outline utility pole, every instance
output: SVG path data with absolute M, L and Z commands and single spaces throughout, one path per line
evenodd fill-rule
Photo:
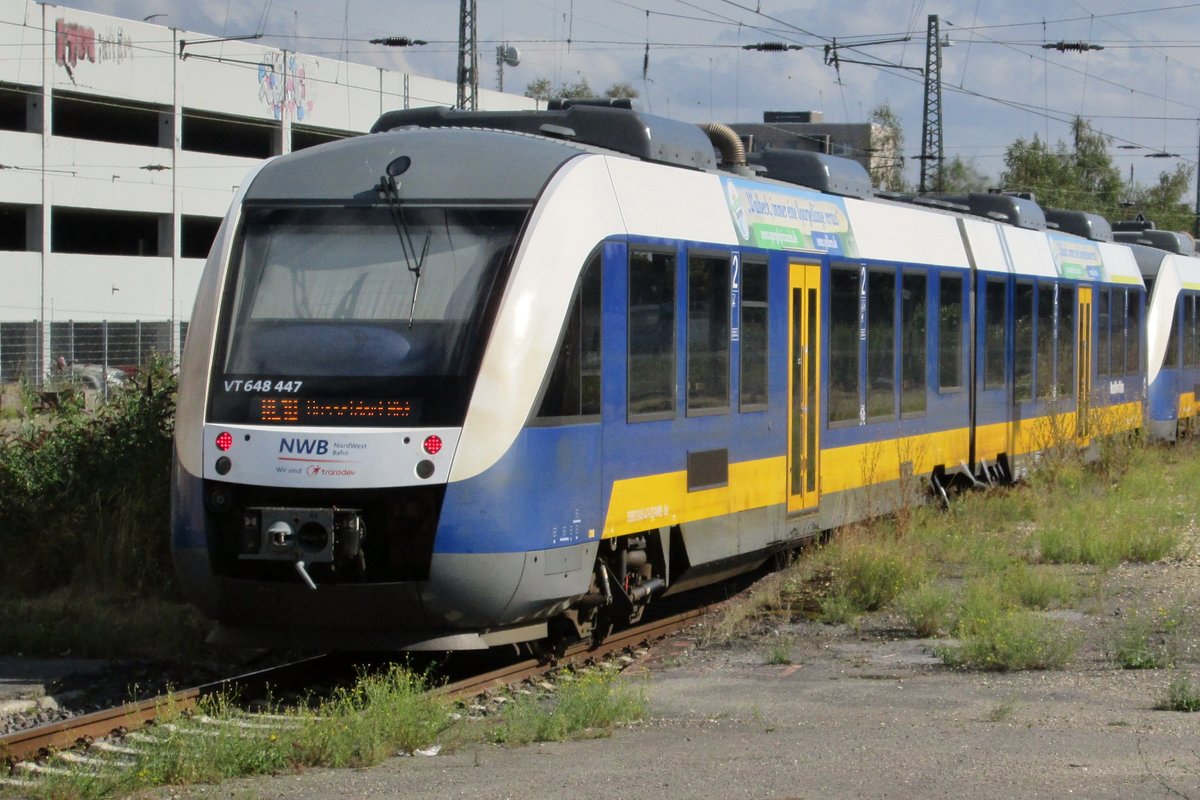
M 460 7 L 459 44 L 459 61 L 457 75 L 457 99 L 456 108 L 473 111 L 478 110 L 478 69 L 476 27 L 476 0 L 461 0 Z
M 1196 183 L 1196 187 L 1195 216 L 1193 224 L 1193 234 L 1196 239 L 1200 241 L 1200 158 L 1198 162 L 1197 170 L 1194 176 Z M 1198 127 L 1200 127 L 1200 120 L 1198 120 Z M 1197 152 L 1200 153 L 1200 148 Z
M 924 88 L 924 113 L 923 118 L 920 180 L 919 193 L 924 194 L 929 191 L 942 192 L 944 156 L 942 138 L 942 95 L 940 74 L 942 61 L 941 54 L 942 43 L 938 15 L 929 15 L 927 27 L 927 45 Z

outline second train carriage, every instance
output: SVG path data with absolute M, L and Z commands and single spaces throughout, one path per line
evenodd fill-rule
M 1192 239 L 1185 234 L 1154 229 L 1150 223 L 1134 221 L 1123 225 L 1117 236 L 1129 245 L 1141 270 L 1149 297 L 1147 313 L 1147 377 L 1148 383 L 1146 421 L 1147 431 L 1152 438 L 1170 441 L 1193 431 L 1200 406 L 1200 260 L 1196 255 Z
M 223 226 L 207 265 L 183 363 L 176 451 L 173 548 L 183 584 L 232 642 L 451 649 L 545 637 L 550 620 L 568 620 L 582 634 L 606 619 L 636 617 L 649 599 L 743 570 L 819 531 L 888 510 L 925 484 L 1010 477 L 1047 445 L 1089 445 L 1098 408 L 1138 416 L 1144 383 L 1140 342 L 1145 292 L 1129 250 L 1096 238 L 1046 231 L 1040 208 L 1019 199 L 980 195 L 936 209 L 870 198 L 866 176 L 838 161 L 796 153 L 765 154 L 766 180 L 749 166 L 717 170 L 712 145 L 699 129 L 620 109 L 577 107 L 555 112 L 470 114 L 423 111 L 385 114 L 372 135 L 272 160 L 250 179 Z

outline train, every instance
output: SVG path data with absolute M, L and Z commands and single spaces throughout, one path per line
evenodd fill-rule
M 1103 438 L 1142 430 L 1168 440 L 1188 433 L 1198 410 L 1197 301 L 1200 265 L 1189 240 L 1142 223 L 1118 232 L 1096 214 L 1041 207 L 1029 196 L 995 193 L 913 197 L 875 192 L 861 164 L 823 154 L 779 149 L 751 150 L 727 125 L 691 125 L 608 103 L 562 102 L 540 111 L 468 112 L 434 108 L 386 112 L 367 135 L 305 149 L 261 163 L 241 184 L 205 263 L 181 361 L 172 482 L 172 554 L 183 591 L 215 622 L 215 643 L 330 649 L 471 650 L 589 636 L 640 618 L 650 602 L 750 570 L 829 530 L 959 487 L 1018 480 L 1053 447 L 1094 453 Z

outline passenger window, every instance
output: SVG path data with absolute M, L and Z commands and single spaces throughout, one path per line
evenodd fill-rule
M 1036 396 L 1039 400 L 1052 398 L 1054 389 L 1055 343 L 1054 333 L 1055 329 L 1054 304 L 1055 288 L 1053 284 L 1039 284 L 1037 292 L 1037 319 Z
M 1021 282 L 1016 285 L 1015 294 L 1015 343 L 1014 356 L 1015 400 L 1020 401 L 1030 401 L 1034 397 L 1033 374 L 1034 301 L 1034 287 L 1031 283 Z
M 1179 366 L 1179 360 L 1178 356 L 1180 332 L 1180 320 L 1183 310 L 1183 299 L 1181 296 L 1177 301 L 1176 308 L 1172 318 L 1166 352 L 1164 358 L 1163 366 L 1166 368 L 1175 368 Z
M 835 268 L 830 272 L 829 367 L 829 396 L 827 401 L 830 422 L 844 422 L 858 419 L 860 404 L 859 388 L 861 359 L 859 330 L 860 320 L 860 270 L 856 268 Z
M 600 339 L 601 299 L 601 257 L 597 252 L 588 262 L 571 304 L 571 311 L 538 416 L 548 418 L 596 415 L 600 414 L 600 383 L 601 343 Z
M 895 359 L 896 319 L 896 277 L 893 271 L 872 270 L 868 272 L 867 301 L 868 324 L 867 339 L 867 389 L 866 412 L 869 418 L 895 417 L 896 368 Z
M 687 378 L 686 408 L 688 412 L 729 410 L 730 344 L 730 257 L 693 255 L 688 259 Z
M 923 273 L 906 271 L 902 273 L 902 308 L 901 321 L 902 331 L 901 354 L 901 415 L 924 413 L 927 405 L 927 381 L 926 377 L 927 353 L 927 276 Z
M 768 268 L 766 262 L 743 261 L 742 270 L 740 338 L 740 411 L 760 410 L 768 406 Z
M 1110 328 L 1110 289 L 1104 288 L 1097 292 L 1096 312 L 1097 328 L 1097 335 L 1095 347 L 1096 359 L 1096 371 L 1097 377 L 1104 377 L 1110 374 L 1110 359 L 1112 338 Z
M 1128 338 L 1131 334 L 1126 330 L 1128 315 L 1127 305 L 1130 299 L 1128 290 L 1113 290 L 1113 304 L 1110 315 L 1112 335 L 1111 370 L 1111 375 L 1118 376 L 1123 374 L 1127 357 L 1126 351 Z
M 1127 342 L 1125 368 L 1126 374 L 1136 374 L 1140 368 L 1140 344 L 1143 334 L 1141 322 L 1141 300 L 1144 295 L 1135 291 L 1130 291 L 1128 295 L 1127 322 Z
M 985 285 L 985 316 L 984 389 L 1002 388 L 1005 384 L 1006 318 L 1006 285 L 1004 281 L 988 279 Z
M 1188 315 L 1188 367 L 1196 367 L 1200 366 L 1200 361 L 1196 352 L 1196 295 L 1188 295 L 1187 303 Z
M 1073 397 L 1075 393 L 1074 363 L 1076 342 L 1075 317 L 1075 288 L 1059 285 L 1057 289 L 1057 338 L 1056 345 L 1057 367 L 1057 397 Z
M 675 408 L 676 354 L 675 335 L 675 255 L 670 253 L 632 251 L 629 263 L 628 348 L 628 414 L 631 419 L 665 418 L 673 415 Z
M 953 391 L 962 389 L 962 372 L 963 280 L 961 276 L 944 274 L 939 277 L 939 391 Z

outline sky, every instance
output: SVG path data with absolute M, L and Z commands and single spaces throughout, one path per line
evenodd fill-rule
M 504 90 L 520 93 L 536 78 L 548 78 L 555 86 L 585 80 L 598 93 L 618 82 L 634 86 L 641 110 L 690 122 L 757 122 L 765 111 L 821 111 L 826 122 L 866 122 L 875 107 L 887 103 L 903 125 L 907 180 L 917 182 L 921 147 L 928 17 L 937 14 L 942 36 L 942 141 L 946 159 L 957 155 L 994 180 L 1003 171 L 1005 149 L 1018 139 L 1039 138 L 1053 145 L 1069 139 L 1071 120 L 1078 114 L 1111 138 L 1110 152 L 1124 177 L 1146 185 L 1179 162 L 1196 167 L 1200 135 L 1200 4 L 1165 0 L 838 0 L 476 0 L 480 87 L 498 89 L 497 45 L 508 44 L 520 50 L 520 64 L 503 68 Z M 455 81 L 460 4 L 452 0 L 64 0 L 60 5 L 133 19 L 156 15 L 152 22 L 193 32 L 225 36 L 263 33 L 262 44 Z M 403 36 L 427 41 L 423 46 L 398 49 L 369 44 L 369 38 Z M 743 49 L 763 41 L 803 47 L 780 52 Z M 1046 49 L 1061 42 L 1104 49 Z M 836 41 L 839 66 L 830 65 L 827 50 Z

